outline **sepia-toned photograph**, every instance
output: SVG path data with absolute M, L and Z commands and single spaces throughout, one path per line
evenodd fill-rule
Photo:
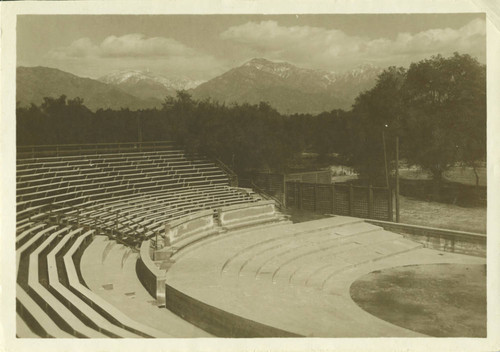
M 488 329 L 487 274 L 487 58 L 487 13 L 317 13 L 299 14 L 17 14 L 16 19 L 15 69 L 15 240 L 15 339 L 203 338 L 487 338 L 496 333 Z

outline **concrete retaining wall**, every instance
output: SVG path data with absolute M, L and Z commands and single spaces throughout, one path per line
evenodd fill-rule
M 435 228 L 406 224 L 397 223 L 373 220 L 365 220 L 365 221 L 382 227 L 386 230 L 399 233 L 412 240 L 421 243 L 426 247 L 443 251 L 451 252 L 482 257 L 486 257 L 486 235 L 481 234 Z
M 182 218 L 171 222 L 165 225 L 165 246 L 154 252 L 154 259 L 168 262 L 177 252 L 196 241 L 203 239 L 208 236 L 215 234 L 220 230 L 215 223 L 213 210 L 206 210 Z M 274 206 L 274 201 L 271 200 L 225 207 L 218 209 L 219 221 L 223 227 L 232 228 L 272 221 L 277 218 Z M 137 274 L 142 284 L 152 296 L 156 298 L 158 303 L 162 305 L 165 304 L 165 283 L 166 271 L 159 269 L 156 265 L 152 258 L 152 252 L 150 240 L 142 242 L 140 250 L 140 257 L 136 265 Z
M 136 267 L 137 275 L 142 284 L 153 297 L 156 298 L 158 304 L 162 305 L 165 304 L 165 285 L 166 273 L 157 267 L 151 258 L 150 249 L 150 241 L 148 240 L 142 242 L 140 250 L 140 256 L 136 263 Z
M 231 228 L 271 221 L 276 218 L 275 204 L 273 200 L 266 200 L 257 202 L 225 207 L 218 209 L 219 219 L 221 226 Z
M 193 298 L 183 293 L 167 284 L 165 289 L 166 299 L 166 307 L 174 313 L 191 323 L 216 336 L 223 337 L 297 337 L 301 336 L 244 318 L 217 308 Z
M 166 229 L 165 234 L 168 244 L 175 245 L 181 241 L 185 242 L 188 237 L 207 231 L 210 231 L 214 229 L 215 224 L 212 210 L 207 210 L 196 213 L 171 222 L 165 225 Z

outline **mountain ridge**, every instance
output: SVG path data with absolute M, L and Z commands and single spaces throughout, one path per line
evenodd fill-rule
M 265 101 L 282 113 L 288 114 L 299 113 L 308 113 L 315 114 L 336 109 L 349 109 L 359 93 L 373 87 L 382 69 L 372 65 L 365 65 L 343 73 L 339 73 L 317 69 L 302 68 L 287 62 L 275 62 L 262 58 L 254 58 L 207 81 L 203 82 L 180 77 L 176 78 L 167 78 L 147 71 L 133 70 L 112 72 L 98 79 L 84 78 L 58 69 L 39 66 L 35 67 L 17 67 L 17 99 L 23 107 L 32 103 L 40 104 L 45 96 L 57 97 L 63 94 L 70 99 L 77 96 L 84 99 L 84 103 L 92 110 L 102 108 L 118 109 L 122 108 L 137 109 L 160 107 L 166 96 L 175 96 L 178 90 L 185 90 L 196 99 L 210 98 L 218 102 L 242 104 L 246 103 L 255 104 Z
M 365 65 L 359 68 L 343 73 L 338 73 L 316 69 L 301 68 L 287 62 L 275 62 L 262 58 L 254 58 L 198 86 L 190 91 L 194 98 L 201 99 L 208 98 L 227 103 L 257 103 L 265 100 L 282 113 L 318 113 L 335 109 L 349 109 L 354 102 L 355 97 L 364 90 L 371 89 L 375 85 L 376 79 L 383 69 L 370 65 Z
M 18 66 L 16 72 L 16 100 L 23 106 L 28 106 L 32 103 L 38 105 L 42 103 L 44 97 L 51 97 L 56 98 L 64 94 L 69 99 L 79 97 L 84 99 L 84 103 L 89 109 L 94 110 L 101 108 L 122 109 L 120 108 L 139 109 L 150 108 L 156 106 L 161 106 L 161 101 L 153 98 L 147 99 L 143 99 L 127 93 L 117 87 L 89 78 L 82 77 L 63 71 L 59 69 L 41 66 L 30 67 Z
M 169 78 L 159 75 L 154 74 L 148 71 L 134 70 L 126 70 L 120 71 L 112 72 L 97 79 L 105 83 L 113 85 L 132 95 L 145 99 L 150 98 L 163 99 L 167 96 L 175 96 L 177 90 L 189 90 L 204 82 L 205 81 L 194 80 L 184 77 L 173 77 Z

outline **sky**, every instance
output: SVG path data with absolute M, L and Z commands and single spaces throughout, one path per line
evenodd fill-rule
M 149 71 L 168 77 L 183 77 L 199 80 L 208 80 L 255 57 L 261 57 L 274 61 L 287 61 L 300 67 L 342 72 L 367 64 L 383 67 L 392 66 L 407 66 L 411 63 L 439 54 L 448 56 L 455 52 L 471 54 L 484 64 L 486 59 L 486 31 L 484 14 L 332 14 L 316 15 L 27 15 L 17 16 L 17 66 L 44 66 L 56 68 L 84 77 L 97 78 L 113 72 L 129 70 Z

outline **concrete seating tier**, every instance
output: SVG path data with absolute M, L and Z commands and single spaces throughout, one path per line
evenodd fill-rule
M 454 263 L 485 264 L 484 258 L 433 250 L 380 227 L 367 223 L 362 219 L 336 216 L 319 220 L 300 223 L 248 228 L 230 231 L 192 245 L 187 249 L 171 256 L 172 262 L 164 278 L 166 307 L 195 325 L 206 327 L 208 332 L 221 337 L 284 337 L 295 336 L 318 337 L 419 337 L 423 334 L 389 323 L 363 310 L 351 298 L 350 287 L 355 280 L 373 271 L 400 266 L 437 263 Z
M 143 241 L 140 248 L 140 257 L 137 268 L 141 281 L 150 294 L 157 299 L 158 304 L 165 304 L 165 272 L 171 264 L 173 259 L 199 243 L 203 243 L 214 236 L 219 236 L 233 229 L 261 225 L 269 225 L 273 223 L 289 223 L 287 218 L 276 212 L 272 201 L 260 201 L 252 203 L 236 204 L 218 208 L 215 212 L 211 210 L 203 210 L 171 220 L 166 224 L 162 236 L 157 236 L 148 241 Z
M 102 300 L 110 304 L 128 317 L 133 317 L 137 323 L 150 326 L 155 329 L 162 331 L 165 337 L 210 337 L 211 335 L 187 322 L 183 319 L 163 308 L 159 308 L 154 300 L 141 283 L 141 276 L 137 274 L 138 258 L 139 254 L 120 244 L 103 236 L 95 236 L 83 253 L 80 260 L 81 275 L 87 289 Z
M 84 232 L 82 228 L 73 229 L 68 226 L 49 226 L 36 232 L 29 241 L 18 247 L 17 252 L 18 282 L 17 291 L 17 307 L 19 322 L 18 336 L 23 337 L 41 336 L 48 337 L 125 337 L 133 338 L 142 337 L 163 337 L 168 335 L 138 323 L 126 316 L 111 305 L 98 297 L 82 284 L 74 258 L 75 253 L 91 241 L 93 234 L 93 230 Z
M 80 271 L 78 258 L 96 235 L 104 235 L 137 253 L 142 242 L 147 239 L 165 238 L 166 225 L 203 211 L 215 222 L 220 214 L 215 210 L 261 202 L 260 197 L 229 186 L 229 179 L 225 172 L 204 157 L 197 155 L 186 156 L 183 151 L 171 148 L 157 151 L 141 151 L 34 158 L 17 160 L 17 221 L 16 225 L 17 305 L 17 336 L 22 337 L 128 337 L 167 337 L 171 335 L 135 321 L 86 286 Z

